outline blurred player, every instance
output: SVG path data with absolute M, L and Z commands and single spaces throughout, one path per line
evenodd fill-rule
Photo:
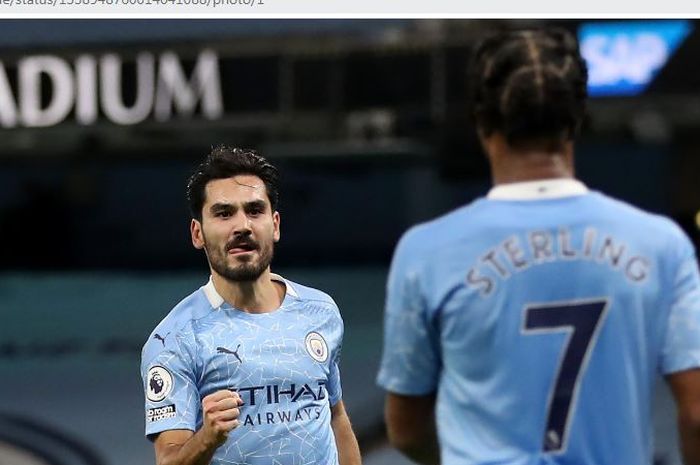
M 194 247 L 205 250 L 211 270 L 211 280 L 177 305 L 155 329 L 143 348 L 141 369 L 146 395 L 146 435 L 153 440 L 158 465 L 244 464 L 248 465 L 361 464 L 358 446 L 342 403 L 338 363 L 344 327 L 336 304 L 327 294 L 292 282 L 270 272 L 274 243 L 280 239 L 280 216 L 278 212 L 278 176 L 276 168 L 253 151 L 218 146 L 189 179 L 187 190 L 192 215 L 191 236 Z
M 386 413 L 390 442 L 421 464 L 503 464 L 639 465 L 652 463 L 651 407 L 656 373 L 665 375 L 677 400 L 683 452 L 687 464 L 700 464 L 700 309 L 700 282 L 695 253 L 689 240 L 674 223 L 588 189 L 573 177 L 573 140 L 584 114 L 587 72 L 574 38 L 564 30 L 506 32 L 484 41 L 477 50 L 470 77 L 475 117 L 481 141 L 490 161 L 495 186 L 487 196 L 431 222 L 414 227 L 399 241 L 388 281 L 384 355 L 377 381 L 388 391 Z

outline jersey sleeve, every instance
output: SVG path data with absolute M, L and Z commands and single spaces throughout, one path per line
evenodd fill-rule
M 194 367 L 195 361 L 186 343 L 185 338 L 178 335 L 173 335 L 164 342 L 162 348 L 157 347 L 161 342 L 157 340 L 149 341 L 145 349 L 142 361 L 141 372 L 145 396 L 145 418 L 146 424 L 145 433 L 151 440 L 155 434 L 168 430 L 181 429 L 196 431 L 197 419 L 200 407 L 200 400 L 194 373 Z
M 339 402 L 342 397 L 342 390 L 340 378 L 339 360 L 340 356 L 340 350 L 338 349 L 332 358 L 330 368 L 328 388 L 330 405 L 333 406 Z
M 329 401 L 331 406 L 336 405 L 342 398 L 342 390 L 339 365 L 342 346 L 344 329 L 342 320 L 338 313 L 337 320 L 338 321 L 337 328 L 338 334 L 336 339 L 337 341 L 334 348 L 331 353 L 330 361 L 328 385 Z
M 675 278 L 672 285 L 672 298 L 660 364 L 661 373 L 668 374 L 693 368 L 700 367 L 700 276 L 696 254 L 690 241 L 683 235 L 681 258 L 676 266 Z
M 383 354 L 377 379 L 377 383 L 386 390 L 397 394 L 414 395 L 425 395 L 435 391 L 441 367 L 438 333 L 431 320 L 425 299 L 421 292 L 419 263 L 417 259 L 419 252 L 414 246 L 410 231 L 402 239 L 396 249 L 388 277 L 385 310 Z

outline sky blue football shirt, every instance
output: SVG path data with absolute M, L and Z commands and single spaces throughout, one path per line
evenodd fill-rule
M 198 430 L 202 424 L 201 399 L 221 389 L 237 391 L 245 403 L 241 408 L 240 425 L 229 434 L 229 438 L 215 453 L 212 464 L 280 465 L 338 464 L 337 451 L 331 425 L 331 407 L 342 398 L 338 365 L 343 333 L 343 324 L 337 306 L 329 296 L 320 291 L 297 284 L 273 274 L 273 278 L 286 284 L 286 295 L 280 308 L 270 313 L 252 314 L 232 308 L 216 291 L 211 281 L 178 304 L 155 329 L 143 348 L 141 370 L 146 398 L 146 435 L 151 436 L 162 431 L 176 429 Z
M 443 464 L 506 464 L 649 465 L 652 461 L 651 403 L 656 376 L 700 366 L 700 281 L 694 249 L 686 235 L 671 221 L 594 192 L 575 180 L 547 180 L 496 187 L 485 197 L 433 221 L 411 228 L 400 241 L 393 258 L 387 289 L 384 352 L 377 382 L 390 392 L 409 395 L 437 394 L 436 414 Z

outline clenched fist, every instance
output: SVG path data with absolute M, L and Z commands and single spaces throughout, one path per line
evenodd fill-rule
M 240 414 L 239 406 L 244 404 L 238 393 L 227 390 L 221 390 L 205 397 L 202 401 L 203 421 L 203 425 L 201 429 L 206 439 L 217 447 L 223 444 L 226 440 L 230 431 L 231 431 L 239 425 L 238 418 Z

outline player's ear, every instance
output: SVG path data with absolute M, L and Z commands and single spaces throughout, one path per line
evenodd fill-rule
M 494 154 L 498 153 L 500 148 L 505 142 L 505 140 L 501 134 L 495 131 L 487 132 L 480 125 L 477 129 L 478 138 L 484 155 L 490 163 L 493 163 Z
M 477 126 L 476 130 L 477 134 L 477 137 L 483 153 L 488 159 L 488 149 L 489 151 L 488 142 L 488 137 L 486 133 L 481 126 Z
M 201 222 L 193 218 L 191 221 L 190 229 L 191 233 L 191 238 L 193 246 L 197 249 L 201 249 L 204 247 L 205 243 L 202 228 Z
M 273 212 L 273 228 L 274 226 L 273 238 L 274 242 L 278 242 L 279 241 L 281 236 L 280 227 L 280 219 L 281 221 L 280 215 L 278 211 Z

